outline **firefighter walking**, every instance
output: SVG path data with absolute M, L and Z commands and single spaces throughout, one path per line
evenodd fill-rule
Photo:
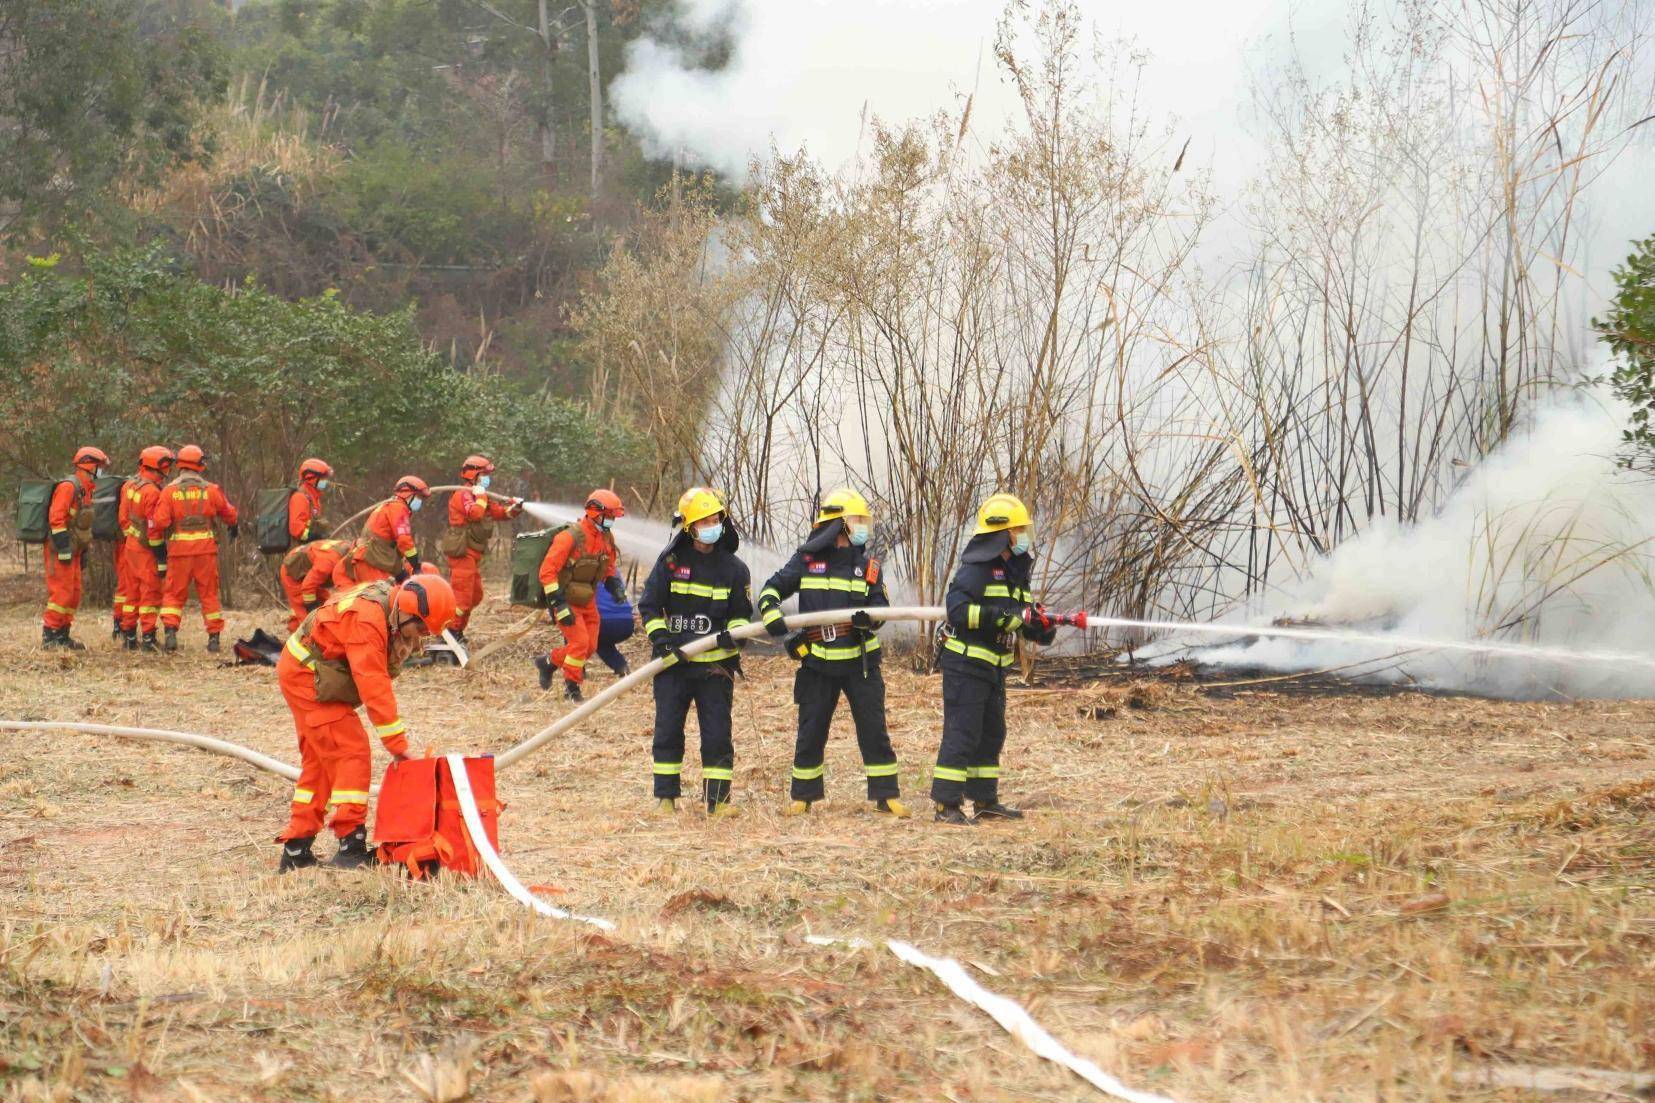
M 564 637 L 564 645 L 534 659 L 542 690 L 550 690 L 556 670 L 562 672 L 566 698 L 581 700 L 586 663 L 599 647 L 601 620 L 596 601 L 596 590 L 601 584 L 611 597 L 624 602 L 625 588 L 616 573 L 618 551 L 611 533 L 614 521 L 626 513 L 620 498 L 611 491 L 601 488 L 590 492 L 580 521 L 564 527 L 552 540 L 538 572 L 551 616 Z
M 654 680 L 653 793 L 663 811 L 673 811 L 680 796 L 686 721 L 690 706 L 695 706 L 700 736 L 703 788 L 709 814 L 719 817 L 737 813 L 730 801 L 734 758 L 731 715 L 735 674 L 739 673 L 739 652 L 728 630 L 747 624 L 752 616 L 749 567 L 735 554 L 740 541 L 733 525 L 726 522 L 723 504 L 711 490 L 693 487 L 680 498 L 675 520 L 680 529 L 651 570 L 638 605 L 655 656 L 668 660 L 668 666 Z M 716 647 L 687 659 L 680 649 L 683 643 L 718 632 Z
M 841 693 L 849 703 L 864 766 L 868 797 L 877 812 L 898 817 L 910 815 L 899 799 L 898 763 L 887 731 L 880 642 L 865 608 L 890 605 L 877 560 L 866 554 L 872 530 L 871 511 L 864 497 L 852 489 L 838 489 L 823 499 L 810 535 L 759 593 L 757 609 L 770 635 L 780 637 L 789 634 L 780 603 L 797 593 L 801 613 L 843 609 L 848 615 L 843 622 L 802 631 L 788 639 L 784 650 L 800 663 L 795 676 L 794 699 L 799 711 L 795 753 L 791 776 L 789 815 L 802 815 L 825 796 L 824 756 L 831 723 Z
M 430 493 L 429 485 L 417 476 L 409 475 L 401 478 L 394 484 L 392 496 L 377 504 L 370 513 L 355 544 L 341 560 L 335 575 L 335 588 L 342 589 L 361 583 L 385 579 L 402 579 L 420 572 L 420 556 L 412 531 L 412 515 L 421 510 Z
M 1006 736 L 1005 674 L 1014 661 L 1018 637 L 1044 644 L 1055 638 L 1056 628 L 1039 614 L 1029 592 L 1032 565 L 1032 519 L 1026 506 L 1011 494 L 994 494 L 980 508 L 974 534 L 961 555 L 961 561 L 945 596 L 946 618 L 938 661 L 942 671 L 943 731 L 931 788 L 937 821 L 955 825 L 1022 818 L 1024 814 L 999 800 L 1000 759 Z M 972 800 L 974 816 L 968 818 L 961 807 L 966 799 Z
M 283 557 L 279 574 L 290 611 L 287 627 L 288 632 L 293 632 L 308 614 L 328 599 L 333 589 L 333 576 L 341 560 L 351 546 L 349 541 L 341 539 L 319 539 L 295 547 Z
M 84 645 L 71 637 L 72 624 L 81 602 L 86 553 L 93 541 L 93 495 L 96 479 L 103 474 L 109 460 L 105 453 L 93 446 L 79 448 L 73 458 L 73 474 L 53 486 L 47 513 L 49 536 L 43 556 L 47 598 L 43 618 L 42 647 L 84 651 Z
M 157 623 L 163 596 L 163 581 L 167 567 L 167 547 L 165 538 L 151 532 L 150 526 L 164 486 L 172 472 L 175 460 L 174 452 L 164 446 L 154 445 L 140 451 L 138 474 L 123 485 L 117 520 L 122 534 L 120 553 L 125 575 L 121 624 L 125 650 L 139 650 L 142 632 L 142 649 L 151 653 L 160 650 L 156 639 Z
M 423 637 L 441 632 L 452 618 L 456 604 L 451 586 L 440 575 L 418 573 L 402 583 L 382 579 L 341 591 L 308 615 L 288 640 L 278 663 L 278 684 L 294 720 L 302 765 L 292 798 L 288 824 L 276 841 L 283 845 L 277 872 L 317 865 L 312 844 L 328 817 L 339 847 L 330 864 L 339 868 L 355 868 L 372 863 L 365 823 L 372 772 L 372 746 L 355 708 L 362 706 L 386 750 L 397 760 L 407 757 L 408 737 L 392 684 L 404 660 L 419 648 Z
M 170 652 L 177 650 L 177 633 L 192 584 L 200 604 L 208 638 L 207 651 L 217 653 L 220 649 L 220 634 L 224 626 L 219 593 L 218 547 L 214 523 L 221 520 L 231 541 L 239 537 L 238 512 L 219 486 L 205 478 L 206 456 L 201 447 L 191 444 L 179 449 L 175 463 L 180 472 L 162 491 L 149 523 L 150 539 L 166 537 L 166 566 L 160 617 L 164 631 L 163 650 Z
M 495 466 L 488 457 L 475 453 L 465 460 L 460 469 L 461 489 L 450 496 L 448 504 L 448 528 L 442 540 L 441 549 L 447 559 L 451 584 L 455 592 L 457 609 L 451 628 L 453 637 L 462 643 L 471 612 L 483 601 L 482 563 L 493 537 L 495 523 L 518 517 L 522 511 L 522 500 L 504 499 L 487 492 Z
M 333 471 L 330 465 L 318 458 L 306 458 L 298 467 L 298 486 L 288 498 L 288 534 L 293 545 L 299 546 L 322 536 L 323 493 L 329 486 Z

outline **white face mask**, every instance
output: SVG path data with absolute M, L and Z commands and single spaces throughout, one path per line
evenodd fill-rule
M 104 478 L 107 474 L 107 469 L 103 467 L 96 467 L 94 473 L 94 478 Z
M 477 477 L 476 484 L 479 489 L 488 489 L 491 484 L 491 480 L 490 476 L 486 474 L 482 474 Z
M 319 479 L 316 484 L 318 490 L 324 490 L 328 488 L 330 484 L 329 480 L 325 479 Z
M 417 512 L 421 510 L 423 506 L 423 500 L 417 497 L 413 497 L 408 504 L 411 512 Z

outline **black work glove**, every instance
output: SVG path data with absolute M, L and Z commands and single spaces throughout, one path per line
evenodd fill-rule
M 51 542 L 59 560 L 65 562 L 69 561 L 73 555 L 70 537 L 67 532 L 52 532 L 51 537 Z
M 565 626 L 575 623 L 576 617 L 569 605 L 561 601 L 553 603 L 550 610 L 552 618 L 559 624 Z
M 229 540 L 233 542 L 239 540 L 239 522 L 229 524 L 226 529 Z
M 858 609 L 852 615 L 851 622 L 854 627 L 867 631 L 875 630 L 876 623 L 866 610 Z
M 168 550 L 164 542 L 150 547 L 155 560 L 157 574 L 165 577 L 168 567 Z
M 718 648 L 734 650 L 739 648 L 746 641 L 736 641 L 733 637 L 730 631 L 727 629 L 718 633 L 715 641 Z
M 626 588 L 618 576 L 611 575 L 604 580 L 604 587 L 611 598 L 619 604 L 625 604 L 627 600 Z
M 655 658 L 666 660 L 666 665 L 671 666 L 688 660 L 680 648 L 672 644 L 666 633 L 662 632 L 651 639 L 652 653 Z
M 314 598 L 301 601 L 302 606 L 307 614 L 313 611 L 321 605 L 321 600 Z
M 802 661 L 809 653 L 809 640 L 807 635 L 802 632 L 791 638 L 784 644 L 784 648 L 788 655 L 796 660 Z

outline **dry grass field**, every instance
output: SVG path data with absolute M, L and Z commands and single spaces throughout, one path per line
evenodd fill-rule
M 891 669 L 891 725 L 917 818 L 893 823 L 867 814 L 853 741 L 841 726 L 829 751 L 829 802 L 807 820 L 782 817 L 793 733 L 788 663 L 757 657 L 737 693 L 737 820 L 650 815 L 647 692 L 501 775 L 503 852 L 517 873 L 556 904 L 616 919 L 616 935 L 530 916 L 490 882 L 420 885 L 386 873 L 272 875 L 289 784 L 238 763 L 191 750 L 73 734 L 0 734 L 0 1097 L 9 1100 L 1081 1100 L 1097 1093 L 1029 1052 L 927 975 L 878 950 L 826 950 L 803 943 L 806 933 L 902 938 L 966 964 L 988 988 L 1022 1001 L 1058 1038 L 1135 1086 L 1189 1100 L 1636 1098 L 1655 1059 L 1655 711 L 1648 702 L 1516 703 L 1419 696 L 1290 696 L 1260 688 L 1220 700 L 1181 685 L 1123 680 L 1014 690 L 1004 792 L 1032 811 L 1024 825 L 951 830 L 932 823 L 922 794 L 940 720 L 937 679 Z M 0 617 L 0 717 L 123 723 L 212 733 L 294 761 L 293 736 L 270 670 L 226 667 L 203 653 L 199 619 L 188 620 L 177 657 L 130 656 L 113 650 L 102 615 L 84 617 L 85 656 L 41 653 L 30 581 L 7 579 Z M 565 707 L 535 688 L 523 645 L 471 672 L 412 670 L 398 683 L 416 745 L 498 752 Z M 492 601 L 471 632 L 484 641 L 515 618 Z M 242 611 L 231 615 L 231 636 L 278 620 Z

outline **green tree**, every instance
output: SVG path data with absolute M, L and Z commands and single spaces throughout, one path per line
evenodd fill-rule
M 190 17 L 190 5 L 168 5 L 186 16 L 167 18 L 155 3 L 131 0 L 8 0 L 0 6 L 0 166 L 0 236 L 12 240 L 50 231 L 68 221 L 94 217 L 107 207 L 100 202 L 119 184 L 141 184 L 152 180 L 171 165 L 203 157 L 207 152 L 195 122 L 198 102 L 221 86 L 217 49 L 207 29 Z
M 1655 427 L 1652 423 L 1652 413 L 1655 409 L 1655 235 L 1635 243 L 1633 252 L 1613 274 L 1617 289 L 1606 314 L 1592 323 L 1617 360 L 1610 380 L 1616 394 L 1631 404 L 1631 423 L 1623 434 L 1629 453 L 1625 461 L 1632 466 L 1655 467 Z

